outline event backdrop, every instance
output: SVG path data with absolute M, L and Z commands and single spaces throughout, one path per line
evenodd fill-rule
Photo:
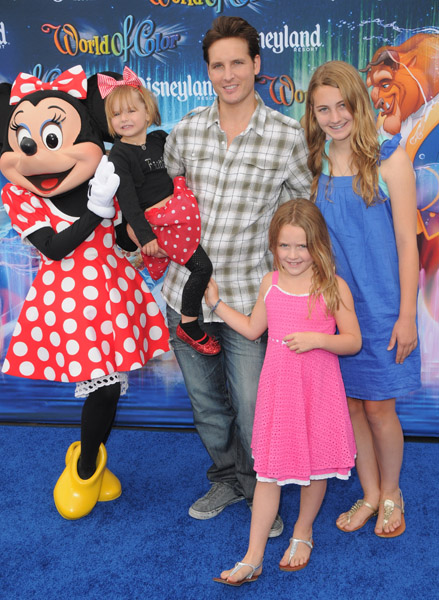
M 170 131 L 175 123 L 194 107 L 212 103 L 214 96 L 202 57 L 201 40 L 214 18 L 223 14 L 241 16 L 253 24 L 260 33 L 263 78 L 256 88 L 267 104 L 298 120 L 303 116 L 307 85 L 315 67 L 330 59 L 346 60 L 363 71 L 377 111 L 377 126 L 392 135 L 400 131 L 417 173 L 418 191 L 418 225 L 421 260 L 419 307 L 419 327 L 422 355 L 422 389 L 398 400 L 397 405 L 405 433 L 413 435 L 439 435 L 439 200 L 439 12 L 437 0 L 310 0 L 306 3 L 288 0 L 86 0 L 2 0 L 0 11 L 0 80 L 12 82 L 20 71 L 32 73 L 44 80 L 50 80 L 67 68 L 80 63 L 88 75 L 105 70 L 121 72 L 126 64 L 142 77 L 145 83 L 157 96 L 165 130 Z M 190 404 L 174 355 L 169 352 L 130 375 L 130 391 L 120 402 L 117 424 L 124 425 L 185 427 L 193 425 Z M 73 398 L 73 385 L 40 382 L 0 375 L 0 420 L 52 423 L 78 423 L 82 402 Z M 38 259 L 34 252 L 23 244 L 10 227 L 9 221 L 0 203 L 0 363 L 4 357 L 22 303 L 36 271 Z M 153 284 L 144 274 L 162 308 L 160 285 Z

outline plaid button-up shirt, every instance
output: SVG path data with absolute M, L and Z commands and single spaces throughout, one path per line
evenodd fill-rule
M 213 263 L 213 275 L 218 284 L 221 298 L 235 309 L 245 314 L 250 314 L 257 298 L 262 277 L 272 268 L 272 259 L 268 247 L 268 229 L 272 216 L 280 204 L 294 197 L 309 197 L 311 176 L 306 164 L 307 150 L 303 130 L 297 121 L 267 107 L 256 93 L 258 105 L 246 130 L 237 136 L 227 149 L 227 138 L 219 123 L 218 99 L 211 106 L 196 109 L 184 117 L 173 129 L 166 142 L 164 157 L 169 176 L 185 175 L 188 186 L 197 197 L 201 218 L 201 244 Z M 180 313 L 182 289 L 189 275 L 187 268 L 171 262 L 162 289 L 162 294 L 170 307 Z M 203 302 L 204 318 L 220 321 Z

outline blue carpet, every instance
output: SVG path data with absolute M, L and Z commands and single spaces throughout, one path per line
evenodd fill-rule
M 406 442 L 401 484 L 406 502 L 407 531 L 400 539 L 384 540 L 374 536 L 372 520 L 356 534 L 338 532 L 334 524 L 336 516 L 362 495 L 356 474 L 347 482 L 330 480 L 325 501 L 315 524 L 315 547 L 308 568 L 297 573 L 283 573 L 276 567 L 287 545 L 298 509 L 299 491 L 298 486 L 287 486 L 283 493 L 281 511 L 286 527 L 282 536 L 269 541 L 264 562 L 264 572 L 258 582 L 235 588 L 214 583 L 211 579 L 243 557 L 247 542 L 250 513 L 244 501 L 231 506 L 213 520 L 195 521 L 187 515 L 188 506 L 209 487 L 204 474 L 209 465 L 208 457 L 196 433 L 115 429 L 108 442 L 109 466 L 121 479 L 124 490 L 122 496 L 114 502 L 98 504 L 90 515 L 79 521 L 69 522 L 59 516 L 53 504 L 52 489 L 61 471 L 67 446 L 79 436 L 76 428 L 0 426 L 1 465 L 0 528 L 0 599 L 83 600 L 144 600 L 212 600 L 236 597 L 269 600 L 297 599 L 404 600 L 418 597 L 436 600 L 439 596 L 438 580 L 439 548 L 438 443 Z

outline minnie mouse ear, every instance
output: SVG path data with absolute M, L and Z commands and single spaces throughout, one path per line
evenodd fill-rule
M 102 98 L 97 85 L 97 74 L 93 74 L 88 80 L 87 99 L 85 100 L 86 104 L 96 123 L 102 136 L 104 141 L 108 142 L 112 142 L 114 141 L 113 137 L 109 134 L 105 112 L 105 102 Z M 117 80 L 121 80 L 123 75 L 112 72 L 102 72 L 102 74 L 110 76 Z
M 7 83 L 1 83 L 0 86 L 0 153 L 1 155 L 5 141 L 6 136 L 7 138 L 9 120 L 12 113 L 14 107 L 10 106 L 9 102 L 11 90 L 11 84 Z

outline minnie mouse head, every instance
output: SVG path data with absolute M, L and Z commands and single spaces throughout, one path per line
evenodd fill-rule
M 74 189 L 92 177 L 104 153 L 103 140 L 111 141 L 106 126 L 103 102 L 97 89 L 96 76 L 87 79 L 81 66 L 75 66 L 61 74 L 53 82 L 45 83 L 33 76 L 21 73 L 12 85 L 4 83 L 0 86 L 0 127 L 4 132 L 2 151 L 0 158 L 0 170 L 9 181 L 43 197 L 55 197 Z M 10 98 L 8 107 L 5 101 L 10 92 Z

